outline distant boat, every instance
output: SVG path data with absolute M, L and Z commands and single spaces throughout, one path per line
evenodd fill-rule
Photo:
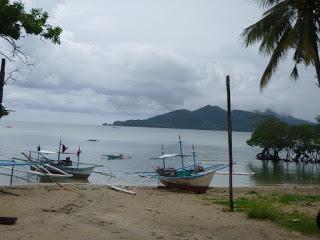
M 197 193 L 206 193 L 208 189 L 213 177 L 216 172 L 229 166 L 226 164 L 210 164 L 196 163 L 195 156 L 194 147 L 192 155 L 183 155 L 182 148 L 182 144 L 180 134 L 179 136 L 180 154 L 164 154 L 160 156 L 152 159 L 161 159 L 163 162 L 163 166 L 155 168 L 153 172 L 135 172 L 140 174 L 138 176 L 144 177 L 158 179 L 160 183 L 170 188 L 174 188 L 183 190 L 190 191 Z M 175 158 L 180 156 L 182 168 L 166 167 L 165 159 L 170 158 Z M 189 166 L 184 166 L 184 158 L 188 156 L 193 156 L 194 163 Z
M 127 156 L 123 154 L 119 153 L 120 154 L 105 154 L 99 155 L 103 158 L 107 158 L 109 160 L 120 160 L 129 159 L 132 157 L 128 156 Z
M 100 140 L 96 139 L 88 139 L 87 141 L 92 142 L 96 142 Z

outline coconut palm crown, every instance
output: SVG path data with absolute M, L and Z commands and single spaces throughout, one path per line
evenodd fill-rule
M 261 43 L 258 51 L 262 54 L 271 56 L 270 60 L 264 72 L 260 82 L 261 91 L 269 82 L 278 65 L 279 61 L 283 59 L 287 54 L 289 50 L 293 50 L 293 60 L 295 64 L 291 73 L 290 77 L 295 80 L 299 78 L 297 65 L 302 63 L 307 66 L 312 65 L 316 68 L 317 86 L 320 87 L 320 65 L 318 49 L 319 48 L 320 16 L 320 0 L 256 0 L 265 11 L 261 20 L 246 28 L 241 35 L 245 48 L 258 42 L 262 42 Z

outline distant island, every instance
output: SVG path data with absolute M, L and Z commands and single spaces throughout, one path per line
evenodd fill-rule
M 178 110 L 146 119 L 142 120 L 137 120 L 115 121 L 112 126 L 125 126 L 142 127 L 165 128 L 191 129 L 206 130 L 227 130 L 227 123 L 226 119 L 227 115 L 227 111 L 217 106 L 208 105 L 199 109 L 192 111 L 184 109 Z M 253 131 L 260 121 L 267 116 L 271 116 L 275 117 L 289 125 L 294 125 L 313 124 L 315 123 L 295 118 L 289 115 L 281 115 L 269 110 L 262 112 L 254 112 L 239 110 L 232 110 L 233 131 Z

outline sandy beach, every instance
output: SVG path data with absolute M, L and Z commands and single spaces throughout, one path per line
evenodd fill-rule
M 61 188 L 55 185 L 20 186 L 12 188 L 1 187 L 1 189 L 17 195 L 0 193 L 0 216 L 18 216 L 17 224 L 10 226 L 0 225 L 1 239 L 11 240 L 24 239 L 50 240 L 65 239 L 90 240 L 109 239 L 237 239 L 255 240 L 260 239 L 318 239 L 314 236 L 306 236 L 296 232 L 284 229 L 268 221 L 248 219 L 244 213 L 234 212 L 225 212 L 222 205 L 207 204 L 200 195 L 180 192 L 165 189 L 149 188 L 139 188 L 135 190 L 138 195 L 132 195 L 108 189 L 106 186 L 101 186 L 82 184 L 66 184 Z M 281 192 L 311 194 L 320 194 L 320 187 L 291 187 L 282 187 L 263 187 L 255 188 L 255 191 L 266 192 Z M 221 188 L 214 188 L 209 191 L 208 195 L 223 196 L 228 194 L 227 189 Z M 236 188 L 235 197 L 245 194 L 252 188 Z M 320 206 L 313 206 L 314 211 Z

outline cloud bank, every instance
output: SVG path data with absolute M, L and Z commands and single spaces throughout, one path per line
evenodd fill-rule
M 226 107 L 225 80 L 226 75 L 231 75 L 233 109 L 260 110 L 269 108 L 310 120 L 320 112 L 314 101 L 320 97 L 319 89 L 314 86 L 313 68 L 302 69 L 301 79 L 296 82 L 289 80 L 291 64 L 289 60 L 280 66 L 267 89 L 260 93 L 259 88 L 259 79 L 268 60 L 260 56 L 255 48 L 243 49 L 238 39 L 243 28 L 260 16 L 257 7 L 246 1 L 232 1 L 236 7 L 247 3 L 249 7 L 243 10 L 231 9 L 238 15 L 232 15 L 229 22 L 219 21 L 220 16 L 226 16 L 231 3 L 222 3 L 218 1 L 205 1 L 201 4 L 196 4 L 192 1 L 163 1 L 154 6 L 144 0 L 134 1 L 92 1 L 42 1 L 30 0 L 25 3 L 29 6 L 40 7 L 48 10 L 51 15 L 52 24 L 58 24 L 64 29 L 61 45 L 55 46 L 45 41 L 38 41 L 33 38 L 25 39 L 21 43 L 34 65 L 29 69 L 21 66 L 17 79 L 6 86 L 5 93 L 5 103 L 16 110 L 17 114 L 13 114 L 7 119 L 20 120 L 19 110 L 23 112 L 23 120 L 33 119 L 24 112 L 28 110 L 37 114 L 42 111 L 69 115 L 62 121 L 75 122 L 89 122 L 98 123 L 103 119 L 107 121 L 149 117 L 154 115 L 181 108 L 194 109 L 208 104 Z M 91 118 L 79 118 L 80 114 L 95 116 Z M 39 120 L 50 121 L 49 117 L 39 116 Z

